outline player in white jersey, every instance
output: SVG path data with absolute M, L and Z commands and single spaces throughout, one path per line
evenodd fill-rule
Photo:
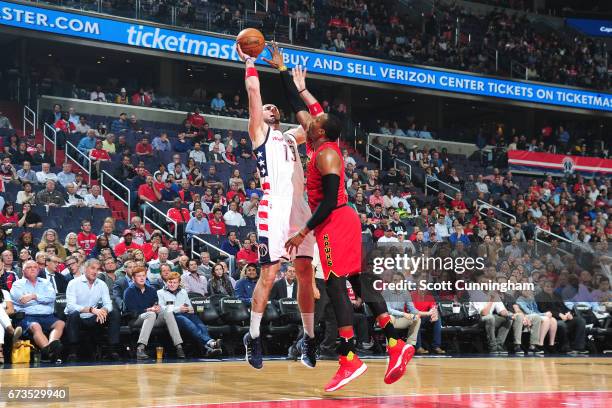
M 254 63 L 254 58 L 245 55 L 237 44 L 237 52 L 246 65 L 245 83 L 249 100 L 249 135 L 251 139 L 263 190 L 263 194 L 258 208 L 257 221 L 260 270 L 260 275 L 252 296 L 250 328 L 244 339 L 246 358 L 250 365 L 257 369 L 263 368 L 262 349 L 260 335 L 260 325 L 275 278 L 279 270 L 281 258 L 290 258 L 285 249 L 285 241 L 294 233 L 310 218 L 310 210 L 305 201 L 304 194 L 304 175 L 297 147 L 299 143 L 304 143 L 306 139 L 305 131 L 300 127 L 284 133 L 280 129 L 280 113 L 277 107 L 271 104 L 262 105 L 259 79 Z M 307 356 L 303 355 L 302 362 L 309 367 L 314 367 L 314 358 L 308 358 L 314 351 L 314 303 L 312 283 L 312 254 L 315 236 L 311 233 L 305 237 L 304 243 L 298 250 L 294 262 L 298 283 L 298 299 L 305 333 L 312 339 L 310 352 Z M 282 64 L 282 58 L 275 44 L 273 60 Z

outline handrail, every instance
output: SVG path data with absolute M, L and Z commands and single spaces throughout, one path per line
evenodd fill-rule
M 394 168 L 398 169 L 397 168 L 397 164 L 399 161 L 399 163 L 404 165 L 407 166 L 408 170 L 408 175 L 411 182 L 412 180 L 412 168 L 411 164 L 401 159 L 395 158 L 394 161 Z
M 45 122 L 43 129 L 43 149 L 46 153 L 46 145 L 47 139 L 51 143 L 53 143 L 53 163 L 57 165 L 56 160 L 57 162 L 57 131 L 53 127 L 46 123 Z M 51 133 L 52 137 L 47 134 L 47 131 Z
M 124 203 L 127 207 L 127 212 L 126 221 L 128 225 L 130 224 L 131 208 L 131 190 L 126 186 L 118 180 L 112 176 L 104 169 L 100 177 L 100 181 L 101 193 L 103 193 L 105 186 L 108 191 L 120 201 Z M 121 187 L 127 191 L 127 200 L 122 197 L 116 192 L 113 190 L 111 185 L 105 185 L 105 176 L 113 181 L 116 185 Z
M 156 227 L 171 238 L 177 239 L 177 233 L 178 229 L 177 226 L 178 226 L 177 222 L 169 217 L 164 213 L 150 203 L 146 201 L 143 214 L 143 227 L 146 226 L 146 222 L 147 220 Z M 147 211 L 150 207 L 155 211 L 163 216 L 166 220 L 168 222 L 174 225 L 174 233 L 167 230 L 163 227 L 156 223 L 153 219 L 148 216 Z
M 221 254 L 225 255 L 229 259 L 229 263 L 228 267 L 230 271 L 230 275 L 235 269 L 235 257 L 227 252 L 204 240 L 196 235 L 192 235 L 190 242 L 191 244 L 191 251 L 190 256 L 193 257 L 194 255 L 199 257 L 201 255 L 194 250 L 194 240 L 198 241 L 209 247 L 213 248 Z
M 366 147 L 366 159 L 369 163 L 370 159 L 370 156 L 377 160 L 378 160 L 380 170 L 382 170 L 382 158 L 383 152 L 381 148 L 370 143 L 368 143 Z M 370 152 L 370 148 L 371 150 L 372 148 L 378 150 L 380 155 L 381 156 L 377 157 Z
M 74 162 L 82 169 L 86 172 L 89 179 L 91 180 L 91 160 L 88 155 L 87 155 L 82 152 L 75 146 L 71 142 L 67 141 L 66 143 L 65 154 L 66 158 L 70 158 Z M 83 160 L 88 163 L 87 168 L 76 158 L 79 156 L 85 159 Z M 79 154 L 73 157 L 70 152 L 69 148 L 73 148 L 72 149 Z
M 37 125 L 37 117 L 36 112 L 35 112 L 30 108 L 26 105 L 24 105 L 23 112 L 23 121 L 22 130 L 25 138 L 29 135 L 26 128 L 26 124 L 29 124 L 31 126 L 32 130 L 31 134 L 35 136 Z M 29 113 L 31 116 L 31 120 L 28 116 Z
M 582 250 L 577 244 L 566 238 L 558 235 L 549 231 L 543 229 L 538 226 L 537 225 L 534 234 L 534 240 L 536 243 L 535 247 L 536 255 L 538 254 L 537 247 L 537 243 L 539 242 L 549 247 L 552 245 L 549 243 L 537 237 L 539 232 L 551 235 L 569 244 L 578 246 L 578 250 Z M 557 249 L 562 252 L 568 255 L 575 255 L 570 252 L 565 250 L 559 247 Z
M 433 190 L 437 192 L 439 192 L 442 190 L 434 188 L 428 185 L 428 176 L 430 175 L 425 174 L 425 183 L 424 190 L 426 196 L 428 188 Z M 460 189 L 449 184 L 436 178 L 437 183 L 442 184 L 456 192 L 461 192 L 461 190 Z M 454 199 L 454 197 L 446 193 L 447 192 L 442 191 L 445 196 L 451 199 Z
M 477 202 L 481 205 L 494 210 L 494 211 L 498 211 L 502 213 L 515 220 L 516 220 L 516 216 L 515 215 L 505 211 L 482 200 L 478 199 Z

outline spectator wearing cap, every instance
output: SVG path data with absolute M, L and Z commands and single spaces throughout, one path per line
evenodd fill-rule
M 133 232 L 129 229 L 124 230 L 122 235 L 123 237 L 123 241 L 117 244 L 114 249 L 115 254 L 119 257 L 129 250 L 136 249 L 142 250 L 142 246 L 133 241 Z
M 127 115 L 126 113 L 120 113 L 119 118 L 115 119 L 111 124 L 111 132 L 115 134 L 120 134 L 118 133 L 126 132 L 129 130 L 129 126 L 128 122 Z
M 392 228 L 388 227 L 384 229 L 384 235 L 378 239 L 377 243 L 383 243 L 381 244 L 390 243 L 398 243 L 399 241 L 394 232 Z
M 133 284 L 128 286 L 124 294 L 123 302 L 125 311 L 133 316 L 130 325 L 132 327 L 140 328 L 140 332 L 137 345 L 137 360 L 144 360 L 149 358 L 145 350 L 148 343 L 151 332 L 154 327 L 165 326 L 168 330 L 176 349 L 178 358 L 186 358 L 182 346 L 183 341 L 178 328 L 172 308 L 166 307 L 162 310 L 159 301 L 157 290 L 146 282 L 146 270 L 141 267 L 136 267 L 132 273 Z
M 38 183 L 40 184 L 44 184 L 49 180 L 51 180 L 55 182 L 58 180 L 58 176 L 50 170 L 52 166 L 48 163 L 42 163 L 41 167 L 41 171 L 37 172 L 36 173 L 36 178 Z
M 55 181 L 50 179 L 46 181 L 46 185 L 45 189 L 38 192 L 36 196 L 36 205 L 44 205 L 57 207 L 62 206 L 66 203 L 61 193 L 57 190 L 55 185 Z
M 100 269 L 100 262 L 95 259 L 89 259 L 84 266 L 84 274 L 70 281 L 67 288 L 65 313 L 67 317 L 67 335 L 70 346 L 68 361 L 76 361 L 80 338 L 82 328 L 90 330 L 100 326 L 106 327 L 108 334 L 108 341 L 110 348 L 110 359 L 119 360 L 118 352 L 120 341 L 120 314 L 117 308 L 113 306 L 108 288 L 103 280 L 98 279 L 98 273 Z
M 126 88 L 121 88 L 120 91 L 120 93 L 116 96 L 115 101 L 116 104 L 120 104 L 127 105 L 129 104 L 129 97 L 127 94 Z
M 13 284 L 10 293 L 16 312 L 25 312 L 25 318 L 20 322 L 20 326 L 25 330 L 29 331 L 37 347 L 42 349 L 43 357 L 55 360 L 60 356 L 62 346 L 60 340 L 66 323 L 54 316 L 54 309 L 56 297 L 56 293 L 50 281 L 39 276 L 39 269 L 36 261 L 30 260 L 24 263 L 23 270 L 23 277 Z M 49 332 L 49 337 L 44 334 Z
M 136 144 L 135 152 L 137 156 L 152 156 L 153 152 L 153 148 L 151 144 L 150 145 L 148 136 L 143 136 L 140 141 Z

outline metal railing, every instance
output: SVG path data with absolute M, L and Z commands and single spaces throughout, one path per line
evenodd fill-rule
M 92 162 L 89 156 L 80 151 L 75 145 L 67 141 L 65 151 L 66 160 L 69 158 L 81 168 L 87 174 L 89 181 L 91 178 L 91 172 Z
M 408 176 L 411 182 L 412 180 L 412 168 L 411 164 L 401 159 L 396 159 L 398 158 L 394 159 L 394 168 L 397 169 L 399 169 L 398 168 L 397 164 L 399 163 L 402 165 L 407 167 L 408 171 Z
M 127 206 L 127 212 L 126 221 L 128 225 L 130 224 L 131 208 L 131 190 L 126 186 L 118 180 L 112 176 L 105 170 L 104 170 L 100 176 L 100 181 L 101 193 L 103 193 L 105 187 L 109 193 L 116 197 L 121 202 Z M 117 192 L 113 188 L 120 187 L 126 191 L 127 191 L 127 199 L 123 197 Z M 106 180 L 110 179 L 114 184 L 105 184 L 105 178 Z
M 46 148 L 47 141 L 53 144 L 53 163 L 57 165 L 57 131 L 53 127 L 46 123 L 45 122 L 43 129 L 43 149 L 46 153 L 47 149 Z
M 428 189 L 430 189 L 437 192 L 442 192 L 447 198 L 454 199 L 454 196 L 451 195 L 444 191 L 440 188 L 436 188 L 432 186 L 428 183 L 429 176 L 425 173 L 424 192 L 426 196 L 428 192 Z M 439 186 L 440 184 L 454 191 L 455 192 L 460 192 L 462 191 L 458 188 L 453 186 L 436 178 L 436 182 Z
M 177 226 L 177 222 L 169 217 L 164 213 L 150 203 L 146 202 L 144 207 L 143 216 L 143 227 L 146 226 L 146 222 L 148 221 L 163 233 L 169 237 L 173 239 L 177 239 L 177 234 L 178 230 Z M 164 227 L 158 224 L 155 219 L 154 219 L 148 215 L 148 209 L 153 209 L 157 213 L 170 224 L 174 225 L 174 233 L 168 230 Z
M 366 147 L 366 159 L 369 163 L 371 157 L 377 160 L 378 160 L 380 170 L 382 170 L 382 160 L 383 152 L 381 148 L 370 143 L 368 143 Z M 375 154 L 371 152 L 372 148 L 373 149 L 378 152 L 379 156 L 378 157 L 374 155 Z
M 195 251 L 194 241 L 198 241 L 199 243 L 204 245 L 208 248 L 212 248 L 213 249 L 221 254 L 226 256 L 228 260 L 228 267 L 231 275 L 235 270 L 235 257 L 227 252 L 216 246 L 206 241 L 197 235 L 192 235 L 190 242 L 190 257 L 196 256 L 200 256 L 199 252 Z
M 516 216 L 510 213 L 490 204 L 482 200 L 478 199 L 477 202 L 479 205 L 479 212 L 484 215 L 488 215 L 482 210 L 485 209 L 492 209 L 492 210 L 503 214 L 508 217 L 514 219 L 516 222 Z M 509 228 L 512 228 L 512 226 L 496 217 L 495 218 L 491 218 L 495 221 L 500 223 L 505 226 Z
M 578 251 L 582 251 L 579 245 L 573 242 L 567 238 L 543 229 L 537 226 L 534 232 L 534 241 L 536 242 L 535 251 L 538 256 L 538 243 L 543 244 L 551 248 L 551 244 L 548 242 L 539 238 L 539 235 L 546 235 L 551 236 L 556 239 L 564 242 L 570 246 L 575 246 Z M 557 247 L 557 251 L 558 250 L 568 255 L 576 255 L 576 254 L 559 247 Z
M 37 116 L 35 112 L 26 105 L 24 105 L 23 112 L 23 120 L 22 129 L 23 133 L 26 137 L 30 134 L 35 135 L 37 126 Z M 25 126 L 28 125 L 31 127 L 31 133 L 28 133 L 28 128 Z

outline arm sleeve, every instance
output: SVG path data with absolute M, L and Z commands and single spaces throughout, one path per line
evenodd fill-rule
M 294 113 L 297 113 L 301 111 L 305 111 L 308 112 L 308 109 L 305 104 L 300 97 L 296 88 L 292 81 L 291 77 L 287 69 L 283 71 L 280 71 L 280 75 L 282 84 L 285 95 Z
M 337 174 L 329 174 L 322 177 L 323 199 L 307 223 L 307 227 L 311 230 L 315 228 L 325 220 L 337 206 L 337 202 L 340 178 Z
M 75 284 L 69 284 L 66 291 L 66 301 L 65 314 L 69 314 L 75 311 L 80 311 L 84 306 L 76 304 L 76 289 Z

